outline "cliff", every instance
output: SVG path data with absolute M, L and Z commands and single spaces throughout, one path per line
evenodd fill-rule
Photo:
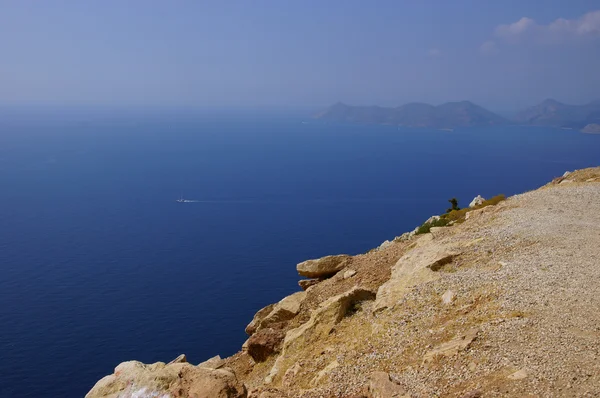
M 297 264 L 299 273 L 310 278 L 300 284 L 305 288 L 259 311 L 245 330 L 250 336 L 239 353 L 226 359 L 214 358 L 200 365 L 187 364 L 183 355 L 170 363 L 146 365 L 133 361 L 120 364 L 113 374 L 101 379 L 86 397 L 251 397 L 255 398 L 296 397 L 519 397 L 589 397 L 600 394 L 600 200 L 600 167 L 570 172 L 539 189 L 502 200 L 485 201 L 477 197 L 472 207 L 429 219 L 427 234 L 406 233 L 365 254 L 330 256 Z

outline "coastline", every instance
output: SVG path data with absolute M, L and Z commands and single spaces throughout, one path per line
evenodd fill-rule
M 538 350 L 547 351 L 554 340 L 543 341 L 537 349 L 511 350 L 499 343 L 510 336 L 526 347 L 532 338 L 539 338 L 537 326 L 557 327 L 544 311 L 546 306 L 565 314 L 574 292 L 555 297 L 551 293 L 553 284 L 567 273 L 584 285 L 579 275 L 572 275 L 573 260 L 579 265 L 588 261 L 581 253 L 593 254 L 600 247 L 594 223 L 582 225 L 589 234 L 563 236 L 577 219 L 596 220 L 594 197 L 600 192 L 600 167 L 567 173 L 536 190 L 510 197 L 503 201 L 469 211 L 452 226 L 432 227 L 428 233 L 408 232 L 364 254 L 354 256 L 336 255 L 303 262 L 297 268 L 300 274 L 312 278 L 301 290 L 258 311 L 246 330 L 250 337 L 238 353 L 225 359 L 216 357 L 196 366 L 187 363 L 184 355 L 169 363 L 146 365 L 134 361 L 120 364 L 113 374 L 101 379 L 86 397 L 134 396 L 140 392 L 185 396 L 246 397 L 380 396 L 376 391 L 392 391 L 403 396 L 428 396 L 436 391 L 455 396 L 477 390 L 485 392 L 507 389 L 507 395 L 515 396 L 531 389 L 542 393 L 562 382 L 560 369 L 545 360 L 537 363 L 524 359 L 523 355 L 536 357 Z M 553 384 L 541 383 L 531 376 L 543 369 L 553 377 Z M 532 268 L 524 267 L 541 257 L 533 252 L 561 259 L 546 260 Z M 542 298 L 541 302 L 523 304 L 529 293 Z M 581 329 L 591 319 L 568 318 Z M 598 381 L 589 377 L 581 388 L 599 387 Z M 516 335 L 525 324 L 533 329 L 525 337 Z M 569 360 L 567 367 L 576 366 L 569 353 L 555 353 Z M 496 356 L 511 357 L 510 363 L 494 362 Z M 157 373 L 169 383 L 155 384 Z M 558 214 L 552 204 L 566 203 Z M 185 394 L 174 395 L 174 382 Z M 600 274 L 600 267 L 590 267 L 588 272 Z M 571 247 L 581 247 L 574 260 Z M 543 286 L 527 285 L 538 279 Z M 511 284 L 527 286 L 522 292 Z M 589 360 L 589 366 L 598 365 L 598 360 Z M 420 375 L 431 374 L 425 382 Z M 177 375 L 178 382 L 168 379 Z

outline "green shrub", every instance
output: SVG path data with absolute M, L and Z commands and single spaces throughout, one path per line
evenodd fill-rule
M 492 205 L 495 205 L 502 201 L 506 199 L 505 195 L 503 194 L 501 194 L 484 201 L 481 205 L 475 207 L 475 209 L 477 209 Z
M 446 210 L 446 213 L 449 213 L 453 211 L 457 211 L 461 209 L 459 207 L 458 205 L 458 201 L 455 197 L 447 201 L 450 202 L 452 207 Z
M 433 222 L 427 222 L 423 224 L 417 229 L 416 234 L 420 234 L 429 233 L 431 228 L 434 227 L 442 227 L 447 225 L 449 221 L 449 220 L 446 219 L 442 217 L 440 219 L 432 221 Z

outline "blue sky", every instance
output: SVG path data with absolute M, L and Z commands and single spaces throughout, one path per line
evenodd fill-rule
M 583 103 L 600 97 L 600 2 L 583 0 L 505 1 L 458 0 L 382 1 L 169 1 L 58 1 L 0 0 L 0 104 L 18 105 L 27 104 L 129 106 L 324 106 L 339 100 L 353 104 L 398 105 L 409 101 L 440 102 L 468 99 L 496 110 L 512 110 L 551 97 L 569 103 Z

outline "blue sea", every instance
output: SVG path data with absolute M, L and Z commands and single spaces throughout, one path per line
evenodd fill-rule
M 295 266 L 299 261 L 336 253 L 360 254 L 444 211 L 453 196 L 464 206 L 476 195 L 514 194 L 533 189 L 572 169 L 600 165 L 600 137 L 567 130 L 526 127 L 496 127 L 447 131 L 323 123 L 310 119 L 308 112 L 258 111 L 162 111 L 28 110 L 0 111 L 0 397 L 81 397 L 102 377 L 111 373 L 119 362 L 135 359 L 145 362 L 168 361 L 184 352 L 193 364 L 218 354 L 225 357 L 236 352 L 245 340 L 244 328 L 258 309 L 298 290 Z M 196 202 L 177 203 L 179 196 Z

